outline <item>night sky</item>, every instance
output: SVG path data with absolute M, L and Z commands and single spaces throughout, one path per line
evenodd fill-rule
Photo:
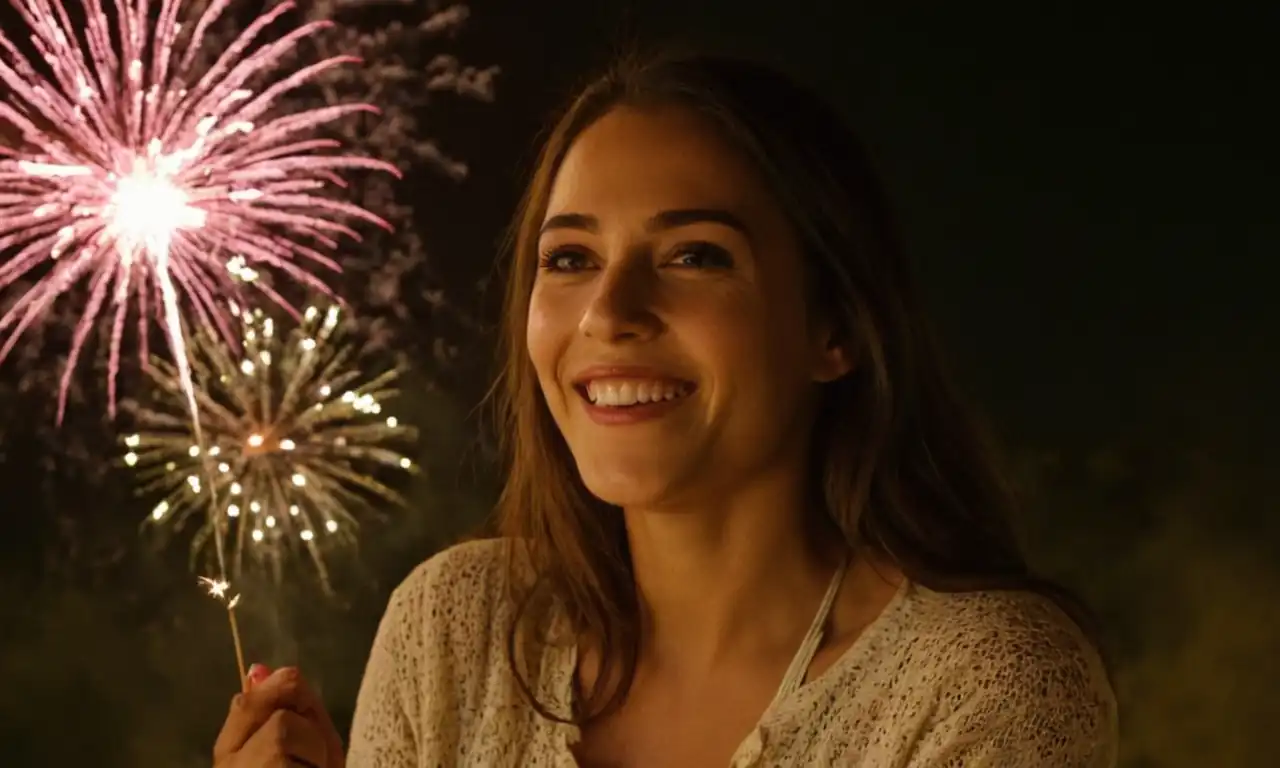
M 773 61 L 821 90 L 846 113 L 872 150 L 893 195 L 937 322 L 964 386 L 994 422 L 1027 482 L 1029 505 L 1022 525 L 1038 563 L 1082 592 L 1103 619 L 1121 701 L 1126 766 L 1255 765 L 1264 762 L 1263 728 L 1277 718 L 1280 636 L 1280 509 L 1275 488 L 1280 311 L 1273 301 L 1276 246 L 1273 178 L 1264 178 L 1264 116 L 1274 99 L 1274 84 L 1264 84 L 1262 13 L 1204 5 L 1191 13 L 1160 4 L 968 3 L 757 2 L 638 0 L 631 2 L 476 0 L 469 24 L 441 45 L 472 64 L 501 66 L 495 103 L 441 98 L 423 128 L 472 169 L 461 183 L 427 171 L 411 184 L 437 287 L 475 315 L 471 326 L 421 312 L 400 319 L 400 334 L 426 350 L 431 333 L 453 333 L 460 360 L 447 370 L 421 357 L 405 392 L 414 419 L 428 427 L 420 459 L 430 470 L 411 488 L 412 509 L 371 530 L 340 596 L 326 603 L 287 589 L 246 617 L 252 653 L 314 670 L 341 725 L 345 720 L 385 593 L 417 562 L 481 517 L 493 491 L 473 407 L 492 363 L 493 267 L 500 239 L 549 113 L 597 66 L 631 41 L 676 38 Z M 232 688 L 222 616 L 189 588 L 184 553 L 141 554 L 136 523 L 146 510 L 104 460 L 116 436 L 92 390 L 59 431 L 36 393 L 15 391 L 26 371 L 0 367 L 0 473 L 6 538 L 0 554 L 0 742 L 11 746 L 5 765 L 195 766 L 204 759 Z M 91 724 L 67 737 L 68 717 Z

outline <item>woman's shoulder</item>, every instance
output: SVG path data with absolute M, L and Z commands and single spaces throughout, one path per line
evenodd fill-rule
M 1099 660 L 1096 648 L 1076 622 L 1052 600 L 1039 594 L 1023 590 L 989 590 L 954 592 L 938 592 L 913 583 L 905 594 L 902 620 L 909 623 L 916 641 L 934 646 L 940 653 L 936 658 L 948 663 L 971 667 L 976 661 L 998 664 L 1008 661 L 1031 666 L 1069 664 L 1088 666 Z
M 349 765 L 384 765 L 383 759 L 396 754 L 400 765 L 416 754 L 455 754 L 461 731 L 481 711 L 491 667 L 503 659 L 499 646 L 504 605 L 507 544 L 501 540 L 472 541 L 447 548 L 419 565 L 393 590 L 371 650 L 352 727 L 352 750 Z
M 832 676 L 830 685 L 814 689 L 809 712 L 830 712 L 823 720 L 830 744 L 857 751 L 874 763 L 993 766 L 1113 766 L 1118 735 L 1116 702 L 1099 654 L 1087 635 L 1051 600 L 1027 591 L 937 592 L 909 580 Z
M 507 556 L 510 550 L 508 541 L 498 538 L 470 540 L 450 546 L 433 555 L 413 569 L 397 588 L 395 592 L 427 596 L 439 596 L 454 595 L 473 598 L 482 598 L 501 585 L 504 575 Z
M 468 541 L 451 546 L 432 556 L 412 570 L 391 594 L 384 620 L 395 624 L 403 632 L 420 637 L 428 634 L 434 642 L 448 645 L 484 643 L 491 629 L 499 623 L 497 614 L 504 610 L 506 593 L 506 566 L 509 543 L 501 538 Z
M 449 624 L 471 618 L 482 618 L 501 607 L 506 591 L 507 566 L 510 543 L 502 538 L 468 540 L 442 550 L 415 567 L 393 591 L 389 606 L 395 606 L 418 619 L 427 620 L 436 617 Z
M 953 592 L 938 592 L 913 584 L 908 587 L 900 614 L 900 627 L 915 663 L 910 673 L 919 689 L 937 691 L 944 709 L 972 704 L 979 699 L 1010 712 L 1021 709 L 1073 720 L 1087 730 L 1104 730 L 1115 715 L 1114 696 L 1102 658 L 1093 641 L 1068 614 L 1051 599 L 1033 592 L 1016 590 Z

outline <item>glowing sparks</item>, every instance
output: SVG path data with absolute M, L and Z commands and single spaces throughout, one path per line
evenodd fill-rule
M 227 593 L 230 588 L 230 583 L 222 579 L 215 579 L 207 577 L 198 577 L 199 583 L 207 589 L 209 595 L 223 602 L 229 611 L 234 610 L 238 605 L 240 598 L 239 594 L 228 597 Z
M 73 19 L 62 0 L 9 0 L 29 27 L 32 58 L 0 31 L 0 121 L 18 129 L 18 146 L 0 151 L 0 289 L 31 283 L 0 318 L 0 362 L 30 326 L 42 320 L 55 301 L 73 292 L 83 299 L 59 394 L 59 418 L 79 355 L 100 315 L 111 315 L 109 388 L 112 405 L 124 327 L 131 313 L 140 324 L 141 355 L 145 355 L 145 325 L 153 312 L 163 324 L 181 376 L 186 377 L 181 311 L 189 311 L 200 327 L 234 341 L 235 323 L 227 308 L 247 284 L 287 308 L 280 285 L 260 279 L 264 273 L 325 291 L 313 268 L 338 269 L 327 253 L 341 236 L 358 237 L 348 222 L 386 223 L 363 208 L 331 197 L 327 190 L 342 185 L 338 173 L 354 169 L 397 171 L 385 162 L 333 153 L 339 142 L 317 137 L 323 127 L 350 114 L 377 111 L 367 104 L 347 104 L 273 115 L 281 98 L 354 58 L 339 55 L 293 71 L 284 64 L 301 42 L 330 25 L 317 21 L 273 37 L 268 32 L 294 5 L 283 2 L 253 20 L 232 43 L 216 51 L 207 33 L 226 12 L 231 0 L 209 0 L 193 18 L 181 22 L 184 0 L 84 0 L 82 18 Z M 87 281 L 87 295 L 74 290 Z
M 231 587 L 228 581 L 204 577 L 199 577 L 199 582 L 206 587 L 211 596 L 221 600 L 227 600 L 227 590 Z
M 309 308 L 304 322 L 285 335 L 278 334 L 274 323 L 260 311 L 241 313 L 242 349 L 235 354 L 212 336 L 196 336 L 192 348 L 192 364 L 208 458 L 195 446 L 176 372 L 171 365 L 157 360 L 151 374 L 158 386 L 158 403 L 138 410 L 139 433 L 124 437 L 125 462 L 139 471 L 143 492 L 163 495 L 150 520 L 174 531 L 207 502 L 206 484 L 213 481 L 222 506 L 213 520 L 205 519 L 195 546 L 206 546 L 215 523 L 227 530 L 231 572 L 253 564 L 269 565 L 278 579 L 289 554 L 306 550 L 324 582 L 328 579 L 322 555 L 331 543 L 349 542 L 354 533 L 356 511 L 369 511 L 375 501 L 401 502 L 384 480 L 414 466 L 397 448 L 414 438 L 414 429 L 380 412 L 394 393 L 395 369 L 367 377 L 356 366 L 356 346 L 344 342 L 337 307 L 324 312 Z M 240 363 L 248 358 L 262 360 L 264 351 L 268 360 L 247 373 Z M 201 471 L 208 459 L 215 463 L 208 477 Z

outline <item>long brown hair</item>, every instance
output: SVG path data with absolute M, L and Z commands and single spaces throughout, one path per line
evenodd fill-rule
M 516 617 L 509 629 L 509 663 L 533 706 L 546 717 L 564 719 L 537 700 L 516 648 L 545 640 L 547 610 L 561 611 L 577 636 L 595 644 L 603 666 L 569 718 L 580 721 L 612 710 L 624 700 L 636 666 L 639 610 L 621 512 L 593 497 L 581 481 L 568 448 L 547 407 L 526 349 L 526 321 L 537 262 L 537 243 L 554 177 L 575 137 L 615 106 L 680 105 L 704 115 L 759 169 L 801 239 L 815 305 L 836 320 L 857 364 L 849 375 L 825 386 L 815 430 L 813 492 L 850 544 L 871 547 L 896 564 L 913 581 L 933 589 L 951 591 L 982 588 L 1031 589 L 1052 596 L 1077 615 L 1067 595 L 1030 574 L 1008 520 L 1013 502 L 992 450 L 950 382 L 928 326 L 880 184 L 861 145 L 833 109 L 777 72 L 757 64 L 717 56 L 629 57 L 589 84 L 571 104 L 548 136 L 512 230 L 502 344 L 504 365 L 493 393 L 509 466 L 496 520 L 498 533 L 516 545 L 512 568 Z

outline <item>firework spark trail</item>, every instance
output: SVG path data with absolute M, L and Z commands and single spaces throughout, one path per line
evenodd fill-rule
M 158 399 L 135 413 L 141 431 L 125 438 L 125 464 L 138 468 L 142 492 L 164 494 L 149 521 L 167 531 L 179 530 L 207 492 L 220 494 L 227 506 L 219 505 L 216 520 L 232 524 L 232 572 L 238 576 L 245 562 L 270 566 L 278 580 L 286 555 L 303 549 L 311 557 L 322 585 L 329 586 L 322 554 L 329 544 L 349 541 L 356 524 L 353 512 L 367 510 L 374 499 L 401 504 L 400 496 L 374 476 L 374 472 L 413 470 L 413 463 L 397 449 L 414 439 L 414 429 L 383 413 L 383 404 L 395 395 L 396 369 L 366 374 L 358 365 L 358 348 L 346 339 L 338 308 L 307 307 L 302 322 L 283 335 L 263 310 L 242 311 L 243 336 L 237 352 L 207 333 L 194 337 L 191 354 L 205 444 L 194 441 L 175 367 L 161 360 L 149 370 Z M 211 522 L 192 540 L 195 555 L 211 536 L 221 539 Z M 204 461 L 216 465 L 216 472 L 202 480 Z
M 356 61 L 352 57 L 334 56 L 292 72 L 285 65 L 302 41 L 331 25 L 312 21 L 269 42 L 262 39 L 270 26 L 295 7 L 287 1 L 256 17 L 202 74 L 195 69 L 211 29 L 230 5 L 230 0 L 210 0 L 191 27 L 179 21 L 186 0 L 80 0 L 84 19 L 78 27 L 62 0 L 9 0 L 27 26 L 34 61 L 0 30 L 0 120 L 19 129 L 19 147 L 0 153 L 0 250 L 0 291 L 30 276 L 34 282 L 0 318 L 0 363 L 8 356 L 23 333 L 84 280 L 89 291 L 74 331 L 58 394 L 58 421 L 62 421 L 71 378 L 84 345 L 103 311 L 113 311 L 109 349 L 109 410 L 114 411 L 122 336 L 131 304 L 137 306 L 141 352 L 144 357 L 150 295 L 176 364 L 198 443 L 203 441 L 182 327 L 184 299 L 198 325 L 232 338 L 227 306 L 251 282 L 266 296 L 292 312 L 282 294 L 259 278 L 258 268 L 327 293 L 327 285 L 308 268 L 338 269 L 325 253 L 342 237 L 359 238 L 343 219 L 388 226 L 362 207 L 323 196 L 323 188 L 342 185 L 341 171 L 364 169 L 399 173 L 392 165 L 371 159 L 330 153 L 339 143 L 314 136 L 324 125 L 350 114 L 378 111 L 368 104 L 346 104 L 269 117 L 278 100 L 331 68 Z M 226 570 L 219 535 L 218 559 L 225 582 Z

